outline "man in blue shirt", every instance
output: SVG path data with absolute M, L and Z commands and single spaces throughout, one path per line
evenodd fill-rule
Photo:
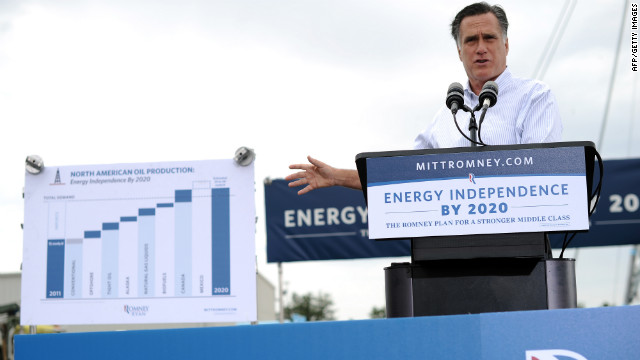
M 537 81 L 513 77 L 507 68 L 506 59 L 509 49 L 507 34 L 508 22 L 504 10 L 500 7 L 482 2 L 467 6 L 458 13 L 451 24 L 451 33 L 457 45 L 458 53 L 468 78 L 467 86 L 464 92 L 465 104 L 472 108 L 478 103 L 478 96 L 484 84 L 488 81 L 495 81 L 499 88 L 499 102 L 487 113 L 482 126 L 482 141 L 488 145 L 499 145 L 550 142 L 561 141 L 562 127 L 557 102 L 546 85 Z M 339 185 L 361 190 L 359 178 L 356 170 L 336 169 L 314 158 L 308 157 L 309 164 L 292 164 L 289 168 L 303 170 L 285 177 L 291 181 L 290 187 L 306 185 L 297 194 L 303 194 L 317 188 Z M 452 120 L 450 111 L 443 106 L 427 129 L 416 137 L 414 145 L 415 149 L 470 146 L 470 142 L 460 134 Z M 468 128 L 470 116 L 467 112 L 458 112 L 458 121 L 462 128 Z

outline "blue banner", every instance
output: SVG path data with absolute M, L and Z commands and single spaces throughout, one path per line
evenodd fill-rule
M 407 256 L 410 252 L 410 244 L 408 240 L 390 241 L 376 241 L 368 239 L 367 209 L 362 192 L 340 187 L 318 189 L 301 196 L 297 195 L 298 188 L 289 188 L 286 180 L 274 180 L 264 185 L 267 233 L 267 262 L 278 262 L 384 257 Z
M 626 159 L 624 160 L 608 160 L 603 162 L 604 173 L 601 197 L 594 214 L 590 219 L 590 230 L 586 233 L 579 233 L 568 247 L 581 247 L 640 244 L 640 159 Z M 550 234 L 552 248 L 562 248 L 563 234 Z M 599 171 L 596 165 L 593 188 L 598 185 Z
M 367 230 L 366 208 L 363 194 L 359 191 L 336 187 L 316 190 L 301 196 L 297 195 L 297 189 L 289 188 L 284 180 L 275 180 L 269 185 L 265 185 L 265 194 L 267 233 L 267 262 L 274 262 L 381 257 L 410 256 L 410 245 L 408 241 L 379 241 L 369 240 Z M 577 234 L 569 247 L 605 246 L 614 245 L 640 244 L 640 169 L 640 159 L 604 160 L 604 175 L 601 199 L 594 214 L 590 219 L 590 231 Z M 564 233 L 550 234 L 552 248 L 561 248 Z M 593 183 L 594 190 L 598 183 L 599 173 L 596 165 Z

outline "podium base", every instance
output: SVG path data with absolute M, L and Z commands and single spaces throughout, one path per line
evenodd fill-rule
M 385 269 L 385 281 L 387 318 L 403 317 L 531 310 L 566 308 L 573 308 L 577 306 L 575 278 L 575 259 L 507 258 L 482 258 L 473 259 L 418 261 L 411 263 L 393 263 Z

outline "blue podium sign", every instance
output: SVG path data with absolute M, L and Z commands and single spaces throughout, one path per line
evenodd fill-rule
M 367 159 L 367 185 L 369 216 L 369 237 L 373 239 L 530 232 L 574 231 L 587 230 L 589 226 L 584 147 L 560 147 L 486 151 L 480 152 L 457 152 L 402 156 L 372 157 Z

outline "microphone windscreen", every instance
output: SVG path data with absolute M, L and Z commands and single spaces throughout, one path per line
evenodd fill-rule
M 485 89 L 494 91 L 497 96 L 498 92 L 498 85 L 496 82 L 492 81 L 488 81 L 484 84 L 483 89 L 484 91 Z
M 498 84 L 493 81 L 488 81 L 484 84 L 479 96 L 479 102 L 478 106 L 483 106 L 481 105 L 485 103 L 485 99 L 489 101 L 489 107 L 494 106 L 497 101 L 498 91 Z
M 448 94 L 452 92 L 458 92 L 463 94 L 463 88 L 461 84 L 457 82 L 454 82 L 450 84 L 450 85 L 447 92 Z
M 455 113 L 457 109 L 461 108 L 464 103 L 464 94 L 463 89 L 461 84 L 457 82 L 453 82 L 449 87 L 447 93 L 446 102 L 446 106 L 450 109 Z M 455 107 L 451 108 L 456 102 L 457 104 Z

